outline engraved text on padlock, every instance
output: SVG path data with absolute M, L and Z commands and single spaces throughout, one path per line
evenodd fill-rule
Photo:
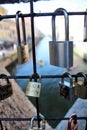
M 26 88 L 26 96 L 28 96 L 39 97 L 40 96 L 41 84 L 42 83 L 34 82 L 29 82 Z

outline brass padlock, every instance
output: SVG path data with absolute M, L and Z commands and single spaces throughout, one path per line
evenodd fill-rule
M 85 13 L 84 20 L 84 37 L 83 41 L 86 42 L 87 42 L 87 14 L 86 15 Z M 87 13 L 87 9 L 86 8 L 86 13 Z
M 7 78 L 3 81 L 1 78 L 0 85 L 0 100 L 2 100 L 6 99 L 12 95 L 13 93 L 12 86 L 8 78 Z M 3 79 L 5 75 L 6 76 L 5 74 L 2 74 L 0 75 Z
M 58 66 L 66 68 L 72 67 L 73 65 L 73 42 L 71 41 L 69 41 L 69 21 L 68 14 L 66 10 L 62 8 L 57 8 L 59 9 L 56 9 L 52 17 L 52 41 L 49 42 L 49 47 L 50 63 L 51 65 Z M 56 29 L 55 24 L 55 16 L 60 13 L 63 13 L 64 14 L 65 22 L 65 41 L 56 41 L 56 32 L 55 27 Z
M 72 100 L 74 99 L 74 88 L 73 79 L 70 73 L 66 72 L 64 72 L 61 79 L 61 82 L 59 82 L 59 88 L 58 86 L 60 95 L 67 99 Z M 67 75 L 70 81 L 68 82 L 69 81 L 64 81 L 64 77 L 66 77 Z
M 19 20 L 19 15 L 22 14 L 20 11 L 17 11 L 16 16 L 16 24 L 17 34 L 18 42 L 17 51 L 18 59 L 18 63 L 21 64 L 26 63 L 29 59 L 29 51 L 28 44 L 26 44 L 26 37 L 25 24 L 24 17 L 21 18 L 22 24 L 22 29 L 23 37 L 23 41 L 21 41 L 20 31 Z
M 34 120 L 38 119 L 37 118 L 37 114 L 35 114 L 31 119 L 30 123 L 30 127 L 29 130 L 45 130 L 46 128 L 46 121 L 43 115 L 41 114 L 39 114 L 39 118 L 41 123 L 40 124 L 40 128 L 36 127 L 34 127 Z M 43 123 L 41 122 L 44 122 L 44 126 L 43 128 Z
M 26 90 L 26 96 L 39 97 L 40 97 L 41 85 L 41 78 L 38 74 L 39 81 L 38 82 L 32 81 L 33 75 L 30 77 L 30 80 L 27 85 Z
M 74 81 L 75 87 L 75 96 L 83 99 L 87 99 L 87 79 L 86 75 L 82 72 L 80 72 L 76 74 L 75 83 Z M 78 81 L 78 76 L 82 76 L 84 79 L 85 80 L 81 80 L 82 78 L 79 80 Z

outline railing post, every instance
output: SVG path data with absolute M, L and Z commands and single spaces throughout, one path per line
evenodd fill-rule
M 30 3 L 30 11 L 32 15 L 31 16 L 31 27 L 32 41 L 32 48 L 33 62 L 33 71 L 35 75 L 37 72 L 36 62 L 36 58 L 35 45 L 35 34 L 34 30 L 35 32 L 34 23 L 34 14 L 33 16 L 34 12 L 33 5 L 33 0 L 31 0 Z M 36 103 L 37 115 L 38 125 L 38 129 L 40 126 L 39 113 L 39 100 L 36 96 Z M 36 77 L 34 80 L 37 82 L 37 81 Z

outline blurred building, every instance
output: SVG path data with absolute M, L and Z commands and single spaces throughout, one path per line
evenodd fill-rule
M 1 33 L 0 37 L 0 41 L 8 41 L 11 42 L 9 41 L 13 42 L 16 38 L 16 33 L 15 22 L 13 20 L 9 19 L 2 19 L 0 22 L 0 35 Z M 7 10 L 0 6 L 0 15 L 6 15 L 7 14 Z

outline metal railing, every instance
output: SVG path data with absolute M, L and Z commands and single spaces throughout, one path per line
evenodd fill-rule
M 8 122 L 9 121 L 29 121 L 30 122 L 31 120 L 31 118 L 20 118 L 16 117 L 18 118 L 0 118 L 0 121 L 3 128 L 2 122 L 4 121 Z M 67 118 L 47 118 L 45 119 L 48 123 L 53 122 L 57 122 L 60 121 L 58 122 L 63 121 L 67 121 L 68 123 L 69 117 L 65 117 Z M 85 129 L 82 130 L 87 130 L 87 117 L 77 117 L 77 121 L 81 120 L 85 121 Z M 37 119 L 34 120 L 37 121 Z M 29 126 L 30 128 L 30 125 Z M 55 127 L 55 129 L 56 129 L 56 128 Z M 30 123 L 29 123 L 29 124 L 30 124 Z
M 36 74 L 37 74 L 36 59 L 35 44 L 35 37 L 34 30 L 35 32 L 34 27 L 34 17 L 40 17 L 47 16 L 45 17 L 51 16 L 54 14 L 52 13 L 34 13 L 33 0 L 31 0 L 30 3 L 30 13 L 28 14 L 23 14 L 18 16 L 21 17 L 30 17 L 31 19 L 31 27 L 32 43 L 32 48 L 33 64 L 33 73 Z M 0 121 L 29 121 L 32 119 L 30 118 L 0 118 Z M 0 76 L 0 78 L 16 79 L 28 79 L 31 77 L 28 75 L 26 76 L 2 76 L 4 77 Z M 40 99 L 36 98 L 36 105 L 37 113 L 38 127 L 40 126 L 39 121 L 39 104 L 38 106 L 39 102 L 39 100 Z M 41 78 L 60 78 L 63 76 L 59 75 L 41 75 Z M 86 15 L 87 13 L 87 12 L 68 12 L 69 17 L 70 16 L 75 15 Z M 5 15 L 1 16 L 0 14 L 0 20 L 12 18 L 14 18 L 17 16 L 15 15 Z M 50 119 L 45 119 L 49 122 L 52 121 L 56 121 L 67 120 L 70 118 L 60 118 L 52 119 L 48 118 Z M 84 120 L 86 121 L 86 125 L 85 130 L 87 129 L 87 117 L 77 117 L 78 120 Z M 76 76 L 77 75 L 73 75 L 71 76 L 75 78 Z M 34 76 L 34 78 L 37 83 L 37 80 Z M 59 15 L 63 15 L 61 14 L 56 14 Z M 87 77 L 87 74 L 86 75 Z

